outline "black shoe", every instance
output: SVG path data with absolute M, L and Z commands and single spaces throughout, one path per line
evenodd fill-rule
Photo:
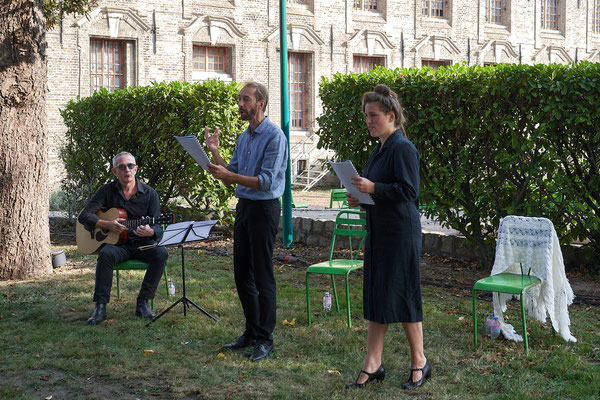
M 414 389 L 422 386 L 425 380 L 431 377 L 432 369 L 431 365 L 427 359 L 425 366 L 423 368 L 411 369 L 409 370 L 411 371 L 407 382 L 403 384 L 403 389 Z M 413 372 L 417 371 L 422 371 L 422 376 L 420 380 L 413 382 L 412 375 L 413 377 Z
M 229 343 L 224 345 L 223 348 L 230 350 L 237 350 L 248 347 L 253 346 L 257 343 L 255 339 L 248 338 L 247 336 L 243 335 L 242 334 L 235 342 Z
M 363 388 L 367 384 L 375 380 L 379 381 L 383 381 L 385 377 L 386 371 L 383 365 L 381 365 L 375 372 L 371 373 L 366 372 L 362 369 L 355 381 L 346 383 L 345 387 L 348 389 L 353 388 Z M 368 378 L 365 382 L 361 383 L 357 383 L 361 373 L 362 373 L 368 376 Z
M 137 316 L 146 318 L 151 319 L 155 317 L 155 315 L 149 307 L 147 303 L 147 300 L 137 298 L 136 312 L 135 310 L 136 317 Z
M 262 341 L 258 341 L 255 346 L 251 357 L 252 361 L 256 362 L 268 357 L 274 350 L 274 345 Z
M 106 303 L 96 303 L 96 306 L 94 311 L 92 315 L 87 319 L 86 324 L 91 325 L 98 325 L 102 323 L 107 318 L 106 307 Z

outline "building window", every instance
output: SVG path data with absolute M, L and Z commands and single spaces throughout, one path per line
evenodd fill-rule
M 380 0 L 354 0 L 354 9 L 358 10 L 373 11 L 378 11 L 379 9 L 379 4 L 378 4 Z
M 117 89 L 121 89 L 125 87 L 125 46 L 123 41 L 98 39 L 90 39 L 90 93 L 92 94 L 101 88 L 106 88 L 110 93 Z
M 594 3 L 594 7 L 593 14 L 594 12 L 593 23 L 593 28 L 595 33 L 600 33 L 600 0 L 595 0 Z
M 445 10 L 445 6 L 446 0 L 424 0 L 423 16 L 427 17 L 440 18 L 446 18 Z
M 384 58 L 382 57 L 353 56 L 353 72 L 360 73 L 367 72 L 373 69 L 378 66 L 384 66 Z
M 558 30 L 558 0 L 542 0 L 541 15 L 541 25 L 542 29 Z
M 486 0 L 486 13 L 485 17 L 487 23 L 494 24 L 502 24 L 502 14 L 504 4 L 504 0 Z
M 440 67 L 444 66 L 443 67 L 449 66 L 451 65 L 451 61 L 447 60 L 434 60 L 422 59 L 421 61 L 422 67 L 429 67 L 437 71 Z
M 226 72 L 227 48 L 217 47 L 197 46 L 193 45 L 193 55 L 192 60 L 193 64 L 192 69 L 194 71 L 209 72 Z
M 305 129 L 307 125 L 307 100 L 308 90 L 307 86 L 308 80 L 306 55 L 302 53 L 288 52 L 289 76 L 290 116 L 291 127 L 294 129 Z

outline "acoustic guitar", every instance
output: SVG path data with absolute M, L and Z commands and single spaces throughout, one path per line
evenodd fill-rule
M 104 244 L 111 244 L 120 245 L 126 242 L 128 230 L 123 231 L 120 235 L 105 229 L 95 228 L 93 232 L 88 231 L 78 220 L 76 226 L 76 239 L 78 250 L 85 254 L 92 254 L 98 252 Z M 166 224 L 172 224 L 174 219 L 172 214 L 167 214 L 156 217 L 146 217 L 139 219 L 131 220 L 127 220 L 127 216 L 127 212 L 123 209 L 117 208 L 112 208 L 106 211 L 100 209 L 96 214 L 100 219 L 110 221 L 119 218 L 126 219 L 126 221 L 120 223 L 128 228 L 136 228 L 143 225 Z

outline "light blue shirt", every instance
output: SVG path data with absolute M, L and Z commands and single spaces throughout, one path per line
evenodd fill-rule
M 281 129 L 266 117 L 252 133 L 248 127 L 237 140 L 233 155 L 228 166 L 228 170 L 241 175 L 258 177 L 260 189 L 255 189 L 238 184 L 235 193 L 236 197 L 253 200 L 265 200 L 276 199 L 282 196 L 285 188 L 285 175 L 288 159 L 287 140 Z

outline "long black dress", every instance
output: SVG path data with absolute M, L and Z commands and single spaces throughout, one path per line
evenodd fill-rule
M 365 205 L 367 220 L 367 234 L 365 242 L 363 299 L 365 319 L 382 324 L 401 322 L 422 322 L 422 305 L 420 280 L 421 232 L 420 216 L 418 209 L 419 185 L 419 155 L 414 145 L 398 129 L 385 142 L 380 151 L 380 144 L 373 150 L 365 167 L 363 176 L 375 183 L 375 192 L 371 195 L 376 205 Z

